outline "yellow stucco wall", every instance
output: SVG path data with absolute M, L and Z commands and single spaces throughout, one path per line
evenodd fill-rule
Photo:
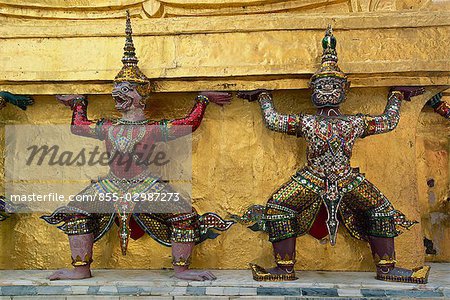
M 194 205 L 200 212 L 213 211 L 225 216 L 229 213 L 240 213 L 248 206 L 255 203 L 265 203 L 267 197 L 305 163 L 305 144 L 303 140 L 271 132 L 264 127 L 258 105 L 234 98 L 232 104 L 223 108 L 210 104 L 200 129 L 193 134 L 193 191 Z M 355 147 L 353 165 L 361 167 L 361 171 L 391 199 L 395 206 L 412 219 L 421 220 L 417 200 L 415 165 L 415 134 L 418 115 L 429 93 L 425 96 L 416 98 L 412 102 L 403 104 L 401 122 L 394 132 L 385 135 L 372 137 L 359 141 Z M 55 228 L 38 219 L 38 215 L 15 215 L 0 225 L 0 268 L 54 268 L 66 266 L 69 261 L 69 250 L 66 236 Z M 253 261 L 267 265 L 271 264 L 271 246 L 264 234 L 255 233 L 238 224 L 216 239 L 205 242 L 195 249 L 193 266 L 201 268 L 246 268 L 248 262 Z M 372 260 L 367 243 L 352 239 L 345 230 L 340 230 L 337 246 L 332 247 L 307 236 L 298 239 L 298 268 L 303 269 L 346 270 L 368 270 L 372 268 Z M 170 249 L 159 245 L 148 237 L 130 243 L 127 257 L 121 257 L 116 231 L 114 226 L 112 231 L 96 244 L 94 268 L 153 268 L 170 267 Z M 10 106 L 0 112 L 0 118 L 3 124 L 46 124 L 51 123 L 64 124 L 70 122 L 71 112 L 50 96 L 36 96 L 36 104 L 23 113 Z M 193 102 L 194 94 L 184 93 L 166 93 L 154 95 L 149 101 L 148 114 L 156 118 L 168 118 L 179 117 L 188 112 Z M 346 113 L 381 113 L 386 102 L 387 88 L 354 88 L 343 108 Z M 411 267 L 424 262 L 421 224 L 396 239 L 398 257 L 401 265 Z M 276 106 L 283 112 L 313 112 L 308 90 L 276 91 L 274 95 Z M 108 96 L 91 96 L 90 118 L 115 115 L 112 99 Z
M 430 253 L 426 255 L 426 260 L 431 261 L 450 261 L 450 179 L 449 175 L 450 167 L 449 155 L 450 149 L 450 122 L 434 112 L 431 108 L 425 107 L 420 114 L 417 132 L 416 146 L 418 185 L 418 192 L 421 215 L 421 219 L 425 237 L 433 242 L 433 249 L 437 253 Z M 427 184 L 431 179 L 434 183 Z M 448 101 L 448 96 L 442 99 Z
M 353 163 L 390 198 L 394 205 L 412 219 L 421 220 L 416 163 L 417 127 L 419 115 L 427 99 L 450 84 L 449 72 L 450 12 L 447 2 L 412 0 L 360 0 L 340 1 L 204 0 L 200 4 L 194 0 L 103 0 L 99 1 L 63 0 L 32 1 L 0 0 L 0 89 L 34 95 L 37 103 L 24 112 L 9 106 L 0 112 L 0 124 L 69 124 L 71 111 L 56 102 L 53 95 L 57 93 L 90 93 L 89 118 L 117 116 L 109 93 L 113 77 L 120 68 L 123 43 L 124 11 L 130 9 L 133 20 L 134 36 L 141 69 L 158 84 L 157 92 L 149 101 L 149 114 L 154 118 L 179 118 L 189 111 L 196 91 L 253 89 L 263 87 L 275 90 L 275 104 L 283 112 L 314 112 L 306 88 L 311 74 L 317 69 L 321 52 L 320 42 L 327 24 L 332 24 L 337 38 L 340 66 L 348 74 L 354 86 L 342 110 L 348 113 L 380 113 L 384 110 L 389 85 L 427 85 L 427 93 L 404 105 L 400 124 L 394 132 L 361 140 L 355 146 Z M 300 139 L 271 132 L 263 126 L 258 105 L 235 98 L 230 106 L 222 108 L 211 105 L 199 130 L 193 134 L 193 187 L 194 205 L 200 212 L 213 211 L 223 215 L 240 213 L 251 204 L 264 203 L 269 195 L 305 163 L 305 143 Z M 34 215 L 13 215 L 0 225 L 0 268 L 46 269 L 68 266 L 70 255 L 66 236 Z M 193 268 L 246 268 L 249 261 L 271 265 L 271 246 L 264 234 L 253 232 L 241 225 L 236 225 L 215 240 L 205 242 L 195 249 Z M 369 249 L 366 243 L 352 239 L 345 230 L 341 230 L 336 247 L 321 243 L 306 235 L 298 240 L 298 269 L 367 270 L 373 268 Z M 170 249 L 162 247 L 148 237 L 130 243 L 127 257 L 122 257 L 114 229 L 95 245 L 94 268 L 155 268 L 170 267 Z M 419 224 L 396 240 L 399 266 L 413 267 L 424 263 L 423 228 Z

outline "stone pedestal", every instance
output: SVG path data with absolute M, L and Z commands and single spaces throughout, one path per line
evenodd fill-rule
M 93 270 L 94 278 L 75 281 L 49 281 L 43 278 L 49 275 L 50 271 L 0 271 L 0 299 L 23 299 L 27 296 L 37 296 L 49 300 L 65 299 L 69 300 L 80 299 L 128 299 L 132 296 L 139 296 L 139 299 L 171 299 L 175 300 L 188 299 L 265 299 L 276 300 L 324 298 L 331 299 L 386 298 L 393 299 L 416 298 L 437 298 L 450 297 L 450 264 L 436 264 L 432 264 L 429 284 L 425 285 L 404 284 L 384 282 L 375 280 L 373 272 L 298 272 L 298 280 L 290 282 L 260 282 L 252 281 L 250 270 L 213 270 L 217 277 L 217 281 L 193 282 L 180 281 L 169 276 L 173 274 L 168 270 L 157 271 L 137 270 Z

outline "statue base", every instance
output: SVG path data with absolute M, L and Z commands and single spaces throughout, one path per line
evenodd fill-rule
M 375 272 L 343 272 L 301 271 L 297 272 L 298 280 L 286 282 L 258 282 L 254 281 L 250 270 L 212 270 L 218 279 L 216 281 L 192 282 L 182 281 L 172 277 L 173 272 L 169 270 L 94 270 L 92 278 L 74 281 L 50 281 L 44 278 L 52 273 L 51 271 L 33 270 L 0 270 L 0 299 L 24 299 L 23 296 L 39 296 L 48 300 L 65 299 L 69 300 L 82 299 L 113 299 L 117 300 L 126 299 L 130 296 L 142 296 L 138 299 L 170 299 L 174 300 L 189 299 L 249 299 L 290 299 L 323 297 L 335 299 L 357 299 L 362 297 L 367 298 L 450 298 L 450 263 L 432 263 L 429 284 L 424 285 L 392 283 L 375 280 Z

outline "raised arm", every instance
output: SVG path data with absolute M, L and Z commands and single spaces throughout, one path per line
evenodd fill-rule
M 239 92 L 238 97 L 252 101 L 257 100 L 261 107 L 264 122 L 266 127 L 273 131 L 295 135 L 300 136 L 302 127 L 301 124 L 302 119 L 302 115 L 296 114 L 281 114 L 277 112 L 274 106 L 271 93 L 265 90 L 254 90 L 256 91 L 244 92 Z
M 87 114 L 88 100 L 86 96 L 82 95 L 57 95 L 56 98 L 62 103 L 72 109 L 71 133 L 78 135 L 92 138 L 103 139 L 103 133 L 102 126 L 111 122 L 103 120 L 96 121 L 92 121 L 87 118 Z
M 188 115 L 180 119 L 168 120 L 167 119 L 159 121 L 158 124 L 160 125 L 162 137 L 161 139 L 166 141 L 174 139 L 191 133 L 195 131 L 200 125 L 207 107 L 210 102 L 216 103 L 221 106 L 230 103 L 231 97 L 231 93 L 215 92 L 201 92 L 196 98 L 196 102 Z
M 7 102 L 18 107 L 23 110 L 26 110 L 27 106 L 32 105 L 34 102 L 32 98 L 28 96 L 24 95 L 19 95 L 13 94 L 9 92 L 4 91 L 0 91 L 0 109 L 6 106 Z
M 439 114 L 445 118 L 450 120 L 450 104 L 442 99 L 443 95 L 442 93 L 438 93 L 430 99 L 427 103 L 427 105 L 433 108 L 435 112 Z
M 386 133 L 391 131 L 395 129 L 400 119 L 400 108 L 403 100 L 410 101 L 410 98 L 424 93 L 424 89 L 419 87 L 396 87 L 391 89 L 388 97 L 388 101 L 383 114 L 377 116 L 373 116 L 367 115 L 363 116 L 364 127 L 361 133 L 361 137 L 365 137 L 371 135 Z

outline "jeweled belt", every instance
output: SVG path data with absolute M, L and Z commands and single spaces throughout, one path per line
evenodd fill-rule
M 135 201 L 128 201 L 128 197 L 121 197 L 115 204 L 115 209 L 118 216 L 119 221 L 119 225 L 118 236 L 119 236 L 122 253 L 124 255 L 126 255 L 128 243 L 131 231 L 129 224 L 135 204 Z M 151 175 L 150 171 L 146 170 L 138 175 L 134 177 L 130 178 L 121 178 L 116 175 L 110 171 L 105 179 L 110 181 L 117 186 L 124 192 L 133 186 L 143 182 Z
M 334 181 L 341 181 L 346 179 L 352 174 L 354 169 L 353 168 L 349 166 L 340 170 L 333 171 L 326 174 L 326 173 L 319 171 L 315 169 L 311 166 L 307 165 L 305 168 L 310 174 L 319 178 L 323 180 L 324 178 L 328 178 L 333 180 Z
M 131 178 L 121 178 L 116 175 L 112 172 L 110 171 L 106 177 L 104 178 L 107 179 L 114 183 L 122 183 L 135 184 L 143 182 L 146 179 L 152 175 L 150 171 L 146 170 L 143 171 L 143 172 L 136 176 Z
M 334 172 L 330 172 L 329 174 L 325 174 L 319 171 L 315 170 L 309 166 L 307 166 L 302 170 L 307 172 L 310 176 L 315 177 L 323 183 L 323 189 L 318 191 L 324 205 L 327 210 L 328 216 L 326 223 L 327 228 L 330 236 L 330 244 L 335 245 L 336 241 L 337 233 L 339 222 L 337 215 L 340 203 L 343 197 L 343 192 L 339 188 L 339 183 L 347 179 L 353 173 L 353 169 L 350 167 L 342 170 L 342 173 L 337 174 Z

